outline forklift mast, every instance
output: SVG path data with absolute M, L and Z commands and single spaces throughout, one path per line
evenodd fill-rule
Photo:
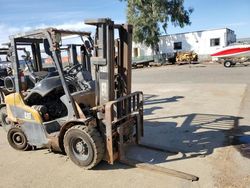
M 92 64 L 95 65 L 96 89 L 96 105 L 102 105 L 106 103 L 127 95 L 131 93 L 131 70 L 132 50 L 131 52 L 132 44 L 132 25 L 120 25 L 116 24 L 111 20 L 107 18 L 102 19 L 88 20 L 84 21 L 87 24 L 96 26 L 96 32 L 93 57 L 91 59 Z M 120 39 L 116 40 L 116 46 L 114 37 L 115 29 L 117 29 L 119 34 L 119 38 Z
M 96 26 L 96 34 L 94 42 L 94 49 L 93 56 L 90 60 L 95 67 L 95 77 L 96 89 L 95 93 L 96 99 L 96 105 L 101 107 L 97 114 L 99 121 L 98 122 L 99 126 L 105 125 L 106 150 L 107 150 L 105 159 L 108 163 L 113 164 L 115 160 L 119 158 L 122 159 L 124 155 L 124 144 L 133 140 L 133 138 L 130 138 L 125 141 L 124 136 L 124 132 L 130 132 L 135 126 L 136 132 L 136 142 L 139 142 L 141 137 L 143 136 L 143 96 L 142 92 L 137 92 L 131 93 L 131 75 L 132 45 L 132 25 L 115 24 L 112 20 L 105 18 L 104 19 L 86 20 L 85 23 L 87 24 Z M 119 38 L 115 41 L 115 31 L 118 31 Z

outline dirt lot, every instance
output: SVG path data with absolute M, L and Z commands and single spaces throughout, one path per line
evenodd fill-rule
M 207 65 L 203 66 L 171 66 L 133 70 L 133 90 L 143 90 L 145 97 L 145 134 L 144 143 L 155 143 L 178 154 L 155 152 L 143 149 L 133 148 L 128 151 L 128 156 L 158 165 L 193 174 L 201 179 L 197 182 L 192 182 L 144 170 L 133 168 L 117 163 L 111 166 L 103 162 L 93 170 L 86 171 L 76 166 L 65 156 L 60 154 L 50 153 L 45 149 L 26 152 L 18 152 L 9 147 L 6 140 L 6 134 L 0 127 L 0 187 L 108 187 L 249 187 L 250 181 L 250 170 L 249 159 L 241 155 L 239 151 L 239 146 L 229 146 L 229 136 L 237 134 L 250 134 L 250 93 L 248 89 L 250 81 L 250 67 L 235 67 L 231 69 L 226 69 L 219 65 Z

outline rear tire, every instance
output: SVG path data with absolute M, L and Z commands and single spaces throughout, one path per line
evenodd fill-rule
M 224 67 L 228 68 L 233 66 L 234 64 L 232 61 L 228 60 L 227 59 L 224 63 Z
M 97 165 L 103 158 L 104 156 L 104 150 L 105 152 L 103 139 L 102 137 L 96 128 L 92 127 L 88 127 L 80 125 L 76 125 L 78 126 L 74 126 L 68 130 L 65 134 L 64 139 L 64 148 L 66 153 L 73 162 L 77 165 L 84 168 L 85 169 L 90 169 Z
M 8 140 L 8 141 L 11 147 L 12 147 L 17 150 L 21 150 L 25 151 L 30 149 L 31 147 L 28 143 L 27 137 L 26 137 L 24 133 L 20 128 L 16 127 L 9 129 L 7 136 Z

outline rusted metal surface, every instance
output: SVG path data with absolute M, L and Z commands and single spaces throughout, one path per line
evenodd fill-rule
M 107 103 L 105 107 L 105 119 L 103 121 L 106 127 L 106 156 L 108 163 L 113 164 L 114 160 L 113 155 L 113 145 L 112 128 L 113 112 L 113 103 Z
M 113 143 L 113 133 L 112 135 L 113 130 L 112 130 L 114 125 L 120 122 L 121 122 L 116 129 L 122 132 L 123 133 L 124 126 L 135 126 L 134 117 L 140 116 L 139 110 L 140 111 L 142 107 L 142 102 L 140 101 L 140 97 L 142 100 L 142 92 L 135 92 L 133 93 L 128 95 L 117 99 L 117 100 L 109 102 L 105 105 L 105 117 L 103 121 L 105 125 L 106 129 L 106 144 L 107 154 L 106 158 L 110 164 L 113 164 L 114 160 L 113 156 L 114 152 L 114 144 L 118 144 L 118 143 Z M 130 109 L 130 112 L 126 111 L 125 110 L 126 113 L 121 116 L 118 117 L 118 115 L 115 110 L 115 106 L 116 106 L 120 103 L 127 103 L 128 100 L 131 105 L 132 109 Z M 123 144 L 119 139 L 119 144 L 120 144 L 119 148 L 119 152 L 122 152 Z M 141 129 L 135 134 L 141 135 Z M 138 103 L 136 99 L 134 102 L 133 98 L 138 98 L 139 102 Z M 140 125 L 137 125 L 140 122 L 136 122 L 136 123 L 136 127 Z M 121 139 L 121 135 L 123 138 L 123 134 L 119 133 Z

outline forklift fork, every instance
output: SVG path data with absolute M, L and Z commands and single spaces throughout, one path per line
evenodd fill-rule
M 135 159 L 127 158 L 126 153 L 126 147 L 128 146 L 130 146 L 125 143 L 124 142 L 124 124 L 123 124 L 118 128 L 119 140 L 119 144 L 118 142 L 119 148 L 118 146 L 119 152 L 119 162 L 126 165 L 139 168 L 146 170 L 152 171 L 180 178 L 192 181 L 198 181 L 199 179 L 199 177 L 183 172 L 175 170 L 160 166 L 148 163 Z M 149 149 L 153 151 L 170 152 L 172 152 L 165 149 L 161 148 L 157 146 L 141 144 L 140 143 L 138 139 L 138 133 L 136 130 L 136 141 L 135 145 Z M 138 125 L 136 123 L 137 128 L 135 129 L 138 130 Z

